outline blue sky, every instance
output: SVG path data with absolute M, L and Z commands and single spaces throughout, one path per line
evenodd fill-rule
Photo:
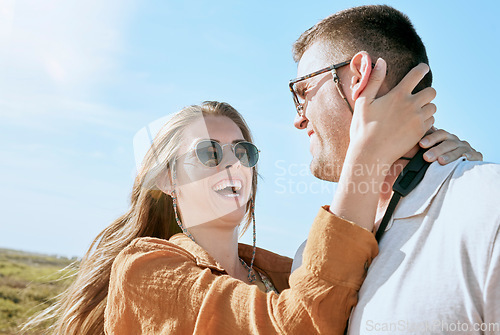
M 358 1 L 152 1 L 95 0 L 79 1 L 47 0 L 43 1 L 7 0 L 0 4 L 0 176 L 0 246 L 67 256 L 82 256 L 95 236 L 113 220 L 126 210 L 135 171 L 133 140 L 135 134 L 146 125 L 185 106 L 207 100 L 228 101 L 246 117 L 261 152 L 259 188 L 256 207 L 257 245 L 290 256 L 306 237 L 311 223 L 320 205 L 330 203 L 335 185 L 316 180 L 309 173 L 309 142 L 306 134 L 293 128 L 294 107 L 286 83 L 296 75 L 296 65 L 291 58 L 291 45 L 302 32 L 324 17 L 341 9 L 374 2 Z M 500 108 L 498 104 L 500 71 L 497 61 L 500 54 L 500 4 L 495 1 L 386 1 L 410 17 L 426 45 L 438 95 L 435 101 L 438 107 L 436 126 L 452 131 L 481 151 L 487 161 L 500 162 Z M 251 237 L 248 233 L 242 240 L 249 243 Z

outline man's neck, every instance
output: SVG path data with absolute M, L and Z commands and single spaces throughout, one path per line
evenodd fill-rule
M 399 175 L 405 167 L 409 162 L 409 160 L 399 159 L 391 166 L 388 173 L 385 178 L 383 187 L 382 188 L 379 199 L 374 227 L 374 231 L 377 230 L 388 206 L 391 198 L 393 194 L 392 187 Z M 409 151 L 404 157 L 413 157 L 417 153 L 419 149 L 419 145 L 417 145 Z

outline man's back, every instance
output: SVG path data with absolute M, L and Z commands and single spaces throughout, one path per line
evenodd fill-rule
M 359 294 L 359 302 L 351 316 L 349 334 L 447 333 L 462 334 L 483 333 L 487 334 L 500 333 L 500 165 L 494 164 L 460 161 L 444 166 L 435 163 L 430 166 L 423 181 L 411 194 L 401 200 L 381 242 L 379 255 L 372 264 Z

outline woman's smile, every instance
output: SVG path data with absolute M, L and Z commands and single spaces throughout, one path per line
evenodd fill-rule
M 216 193 L 224 197 L 231 198 L 235 198 L 241 196 L 240 191 L 242 188 L 242 181 L 239 179 L 223 179 L 215 184 L 212 188 Z

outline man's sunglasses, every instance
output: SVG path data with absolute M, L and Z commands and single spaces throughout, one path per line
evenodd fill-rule
M 255 145 L 247 141 L 243 141 L 231 144 L 226 144 L 222 145 L 216 141 L 212 140 L 203 140 L 197 144 L 194 150 L 199 161 L 207 167 L 216 167 L 223 161 L 223 150 L 225 146 L 231 146 L 232 151 L 241 164 L 246 167 L 253 167 L 257 164 L 259 157 L 259 150 Z

